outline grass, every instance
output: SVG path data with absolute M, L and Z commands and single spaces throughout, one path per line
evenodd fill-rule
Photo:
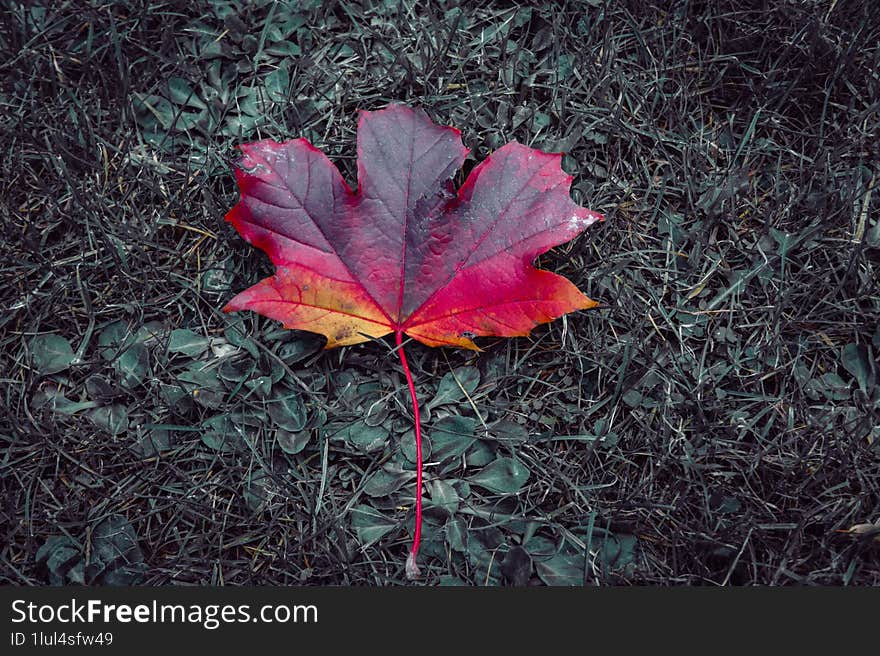
M 267 319 L 218 311 L 230 297 L 272 271 L 266 257 L 250 249 L 221 219 L 238 198 L 230 169 L 236 143 L 306 136 L 354 179 L 356 111 L 399 101 L 424 106 L 437 122 L 459 127 L 477 162 L 509 139 L 566 154 L 575 200 L 607 215 L 608 221 L 542 259 L 541 265 L 567 276 L 604 307 L 541 326 L 529 339 L 482 340 L 483 354 L 407 346 L 436 458 L 426 471 L 428 505 L 421 564 L 426 584 L 877 585 L 880 581 L 879 543 L 838 533 L 857 523 L 880 521 L 880 391 L 876 379 L 880 343 L 880 189 L 880 11 L 866 2 L 559 2 L 538 10 L 507 3 L 364 2 L 211 2 L 175 3 L 63 2 L 9 5 L 0 18 L 0 179 L 3 240 L 0 295 L 0 363 L 3 379 L 0 582 L 17 585 L 57 583 L 232 584 L 401 584 L 412 527 L 411 411 L 402 373 L 389 341 L 324 352 L 315 337 L 283 331 Z M 473 482 L 498 457 L 515 457 L 530 475 L 517 494 L 500 494 Z

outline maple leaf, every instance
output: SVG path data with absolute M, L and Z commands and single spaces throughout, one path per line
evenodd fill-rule
M 546 153 L 511 141 L 475 167 L 457 193 L 451 180 L 469 153 L 456 128 L 435 125 L 424 111 L 393 104 L 382 110 L 360 113 L 357 136 L 358 186 L 353 192 L 327 157 L 303 138 L 278 144 L 270 139 L 240 146 L 243 155 L 235 171 L 242 199 L 225 217 L 247 241 L 267 252 L 277 272 L 231 299 L 225 311 L 251 310 L 284 323 L 284 327 L 325 334 L 328 348 L 359 343 L 394 333 L 413 401 L 418 452 L 415 539 L 407 572 L 414 573 L 421 521 L 421 458 L 418 404 L 401 341 L 405 334 L 429 346 L 453 346 L 479 350 L 472 339 L 477 336 L 525 336 L 538 324 L 596 304 L 564 277 L 533 267 L 536 256 L 572 238 L 603 217 L 572 202 L 569 193 L 572 178 L 561 169 L 561 154 Z

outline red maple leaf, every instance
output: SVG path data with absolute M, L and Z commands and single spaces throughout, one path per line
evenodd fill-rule
M 568 195 L 572 178 L 560 168 L 561 154 L 545 153 L 511 141 L 475 167 L 456 194 L 451 180 L 469 152 L 455 128 L 435 125 L 423 111 L 392 104 L 381 111 L 360 113 L 357 136 L 358 188 L 353 192 L 328 158 L 303 138 L 278 144 L 270 139 L 244 145 L 236 173 L 242 200 L 225 216 L 248 242 L 266 251 L 277 272 L 231 299 L 225 311 L 251 310 L 284 323 L 284 327 L 321 333 L 327 337 L 326 348 L 354 344 L 394 333 L 414 404 L 417 447 L 416 530 L 407 570 L 413 576 L 421 526 L 421 435 L 415 391 L 401 342 L 404 333 L 429 346 L 455 346 L 476 349 L 473 336 L 527 336 L 535 325 L 596 304 L 564 277 L 534 268 L 532 261 L 545 251 L 576 236 L 602 216 L 575 204 Z

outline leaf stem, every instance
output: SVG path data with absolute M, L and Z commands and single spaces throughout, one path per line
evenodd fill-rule
M 409 579 L 415 579 L 421 575 L 416 561 L 421 539 L 422 511 L 422 451 L 420 417 L 418 401 L 415 388 L 403 347 L 403 331 L 396 331 L 396 338 L 397 350 L 402 365 L 409 389 L 413 407 L 416 454 L 416 467 L 417 471 L 415 501 L 416 506 L 414 535 L 412 547 L 406 563 L 406 574 Z

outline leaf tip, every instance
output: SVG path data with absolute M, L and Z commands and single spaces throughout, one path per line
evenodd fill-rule
M 590 298 L 583 294 L 581 294 L 582 298 L 580 307 L 577 309 L 582 310 L 586 310 L 596 308 L 601 304 L 595 300 Z
M 244 296 L 248 290 L 246 290 L 234 296 L 223 306 L 222 311 L 225 313 L 230 313 L 237 312 L 248 309 L 247 303 L 244 299 Z

